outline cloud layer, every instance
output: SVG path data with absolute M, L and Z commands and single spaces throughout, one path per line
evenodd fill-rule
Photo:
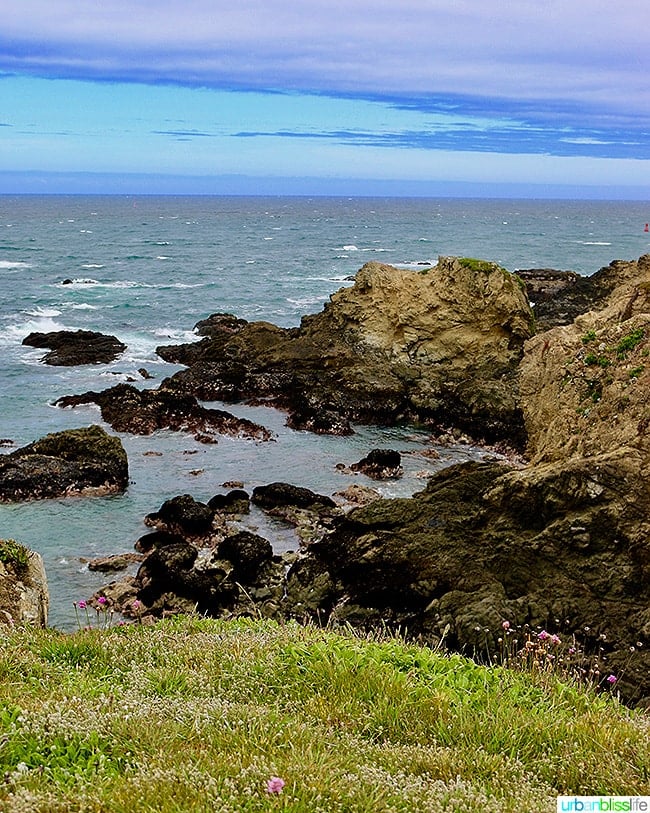
M 231 155 L 225 139 L 236 140 L 245 158 L 248 143 L 277 156 L 299 145 L 305 155 L 317 145 L 330 156 L 359 156 L 359 149 L 423 154 L 436 151 L 622 160 L 650 161 L 650 60 L 646 34 L 650 17 L 646 0 L 428 0 L 200 0 L 101 0 L 23 0 L 4 8 L 0 28 L 0 91 L 2 136 L 20 148 L 19 131 L 37 147 L 45 147 L 46 121 L 30 130 L 29 106 L 22 112 L 1 97 L 15 95 L 21 77 L 90 82 L 98 88 L 114 82 L 124 111 L 137 106 L 124 87 L 179 88 L 181 102 L 207 88 L 213 103 L 228 106 L 229 116 L 207 115 L 208 106 L 186 101 L 192 111 L 172 121 L 172 101 L 159 118 L 151 111 L 120 125 L 138 135 L 149 158 L 153 138 L 175 143 L 180 169 L 183 142 L 191 142 L 199 156 L 199 143 L 218 141 L 221 153 Z M 57 134 L 81 130 L 81 116 L 62 117 Z M 51 83 L 59 109 L 65 94 L 56 81 Z M 224 103 L 224 91 L 240 98 L 237 109 Z M 195 156 L 186 170 L 206 171 Z M 261 104 L 262 95 L 276 103 Z M 33 100 L 31 111 L 43 102 Z

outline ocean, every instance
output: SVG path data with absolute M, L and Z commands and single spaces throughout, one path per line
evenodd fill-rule
M 634 259 L 650 251 L 650 236 L 643 227 L 650 218 L 650 204 L 639 202 L 282 197 L 0 196 L 0 276 L 3 288 L 0 310 L 1 394 L 0 439 L 13 441 L 2 448 L 5 453 L 54 431 L 102 422 L 96 406 L 64 410 L 51 405 L 59 396 L 104 389 L 134 376 L 142 387 L 153 387 L 180 367 L 162 362 L 155 354 L 155 346 L 194 340 L 193 324 L 214 312 L 228 312 L 250 320 L 266 320 L 285 327 L 298 325 L 302 315 L 315 312 L 369 260 L 417 269 L 445 254 L 494 260 L 509 270 L 552 267 L 588 275 L 615 259 Z M 283 415 L 271 408 L 210 404 L 262 423 L 276 434 L 269 444 L 224 438 L 215 446 L 205 446 L 184 435 L 164 431 L 148 437 L 121 436 L 129 457 L 131 483 L 125 495 L 0 505 L 0 538 L 14 538 L 43 554 L 51 593 L 50 624 L 64 629 L 74 627 L 73 602 L 87 597 L 112 578 L 89 571 L 84 559 L 133 550 L 133 544 L 146 530 L 142 518 L 176 494 L 189 493 L 201 501 L 225 490 L 221 483 L 240 479 L 248 489 L 282 479 L 330 495 L 354 482 L 377 486 L 363 478 L 342 474 L 335 464 L 356 462 L 373 448 L 395 448 L 404 453 L 405 477 L 378 486 L 385 496 L 404 496 L 422 488 L 426 475 L 453 462 L 480 457 L 484 450 L 463 446 L 440 448 L 440 460 L 432 461 L 414 454 L 425 447 L 427 432 L 413 427 L 386 429 L 359 426 L 350 438 L 322 437 L 286 428 Z M 44 351 L 22 346 L 21 341 L 30 332 L 83 328 L 116 335 L 129 349 L 110 365 L 58 368 L 40 363 Z M 277 552 L 298 547 L 292 530 L 254 510 L 243 524 L 271 539 Z M 145 382 L 136 372 L 143 367 L 155 377 Z

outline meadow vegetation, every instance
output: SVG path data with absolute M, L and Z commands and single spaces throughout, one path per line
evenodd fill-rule
M 373 813 L 433 811 L 534 811 L 554 808 L 557 794 L 646 794 L 650 792 L 650 726 L 647 714 L 622 707 L 612 695 L 562 681 L 554 671 L 487 666 L 388 637 L 370 637 L 260 620 L 219 621 L 186 615 L 148 626 L 137 624 L 65 633 L 54 630 L 14 629 L 0 638 L 0 762 L 4 779 L 0 791 L 0 809 L 9 813 L 87 811 L 179 813 L 270 811 Z

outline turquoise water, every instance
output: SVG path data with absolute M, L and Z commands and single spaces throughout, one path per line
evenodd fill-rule
M 0 274 L 4 295 L 0 304 L 1 393 L 0 436 L 19 446 L 52 431 L 101 422 L 95 406 L 63 411 L 50 405 L 58 396 L 111 386 L 145 367 L 156 378 L 139 386 L 152 386 L 177 369 L 155 356 L 155 346 L 193 339 L 192 325 L 215 311 L 230 312 L 248 319 L 264 319 L 283 326 L 298 325 L 302 315 L 317 311 L 369 259 L 416 268 L 443 255 L 473 256 L 495 261 L 509 269 L 551 267 L 591 274 L 614 259 L 634 259 L 650 250 L 650 236 L 642 228 L 650 218 L 650 204 L 603 202 L 388 199 L 36 196 L 0 196 Z M 183 492 L 208 500 L 228 480 L 244 480 L 246 489 L 276 480 L 286 480 L 330 494 L 356 481 L 334 469 L 337 462 L 352 463 L 377 446 L 418 451 L 426 438 L 407 429 L 383 430 L 359 427 L 353 438 L 326 438 L 286 429 L 283 416 L 274 410 L 231 405 L 224 408 L 263 423 L 277 434 L 269 445 L 223 438 L 216 447 L 207 447 L 179 434 L 164 432 L 146 438 L 121 436 L 130 458 L 131 485 L 125 495 L 107 498 L 79 498 L 0 507 L 0 536 L 16 538 L 44 554 L 52 594 L 51 623 L 65 627 L 73 624 L 72 601 L 84 598 L 105 581 L 105 576 L 89 573 L 79 559 L 128 550 L 145 530 L 141 519 L 168 498 Z M 20 345 L 28 332 L 80 328 L 112 333 L 129 346 L 125 354 L 111 365 L 55 369 L 39 363 L 43 352 Z M 422 486 L 422 473 L 434 470 L 432 462 L 413 454 L 405 458 L 406 478 L 381 487 L 385 494 L 408 494 Z M 297 546 L 291 532 L 254 512 L 249 521 L 270 537 L 278 550 Z M 444 449 L 436 467 L 479 454 L 476 449 Z

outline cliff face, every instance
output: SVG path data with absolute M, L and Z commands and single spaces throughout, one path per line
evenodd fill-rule
M 650 254 L 632 263 L 613 263 L 607 270 L 619 277 L 619 282 L 601 307 L 578 316 L 572 324 L 555 328 L 536 336 L 527 342 L 520 368 L 521 403 L 528 433 L 531 462 L 535 464 L 573 458 L 589 457 L 624 449 L 632 456 L 649 456 L 650 450 L 648 386 L 650 382 Z

